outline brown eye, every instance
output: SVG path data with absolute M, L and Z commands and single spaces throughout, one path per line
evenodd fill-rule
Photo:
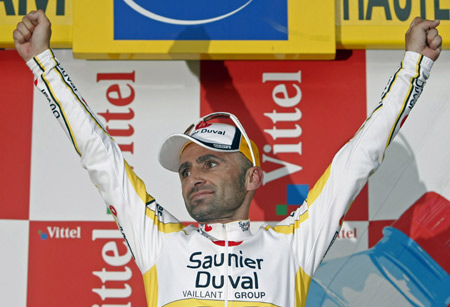
M 218 164 L 217 162 L 210 160 L 206 162 L 206 167 L 209 168 L 213 168 L 217 166 Z
M 190 175 L 190 170 L 188 169 L 183 169 L 180 173 L 180 177 L 183 179 L 189 177 Z

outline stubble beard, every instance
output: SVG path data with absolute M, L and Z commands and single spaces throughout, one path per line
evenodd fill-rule
M 214 221 L 226 220 L 232 218 L 236 212 L 243 203 L 246 195 L 245 182 L 245 176 L 240 175 L 237 180 L 233 180 L 227 184 L 233 186 L 230 188 L 225 188 L 226 183 L 222 182 L 223 189 L 220 190 L 219 195 L 216 188 L 208 188 L 208 190 L 213 192 L 211 197 L 201 199 L 192 201 L 189 199 L 189 195 L 202 189 L 198 188 L 193 188 L 185 201 L 186 207 L 190 216 L 198 222 L 203 223 Z

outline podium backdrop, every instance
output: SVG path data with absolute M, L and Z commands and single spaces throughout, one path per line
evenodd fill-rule
M 255 232 L 262 223 L 279 221 L 302 203 L 310 188 L 329 164 L 334 154 L 355 132 L 378 102 L 390 75 L 394 73 L 403 56 L 403 51 L 339 51 L 334 61 L 93 61 L 73 59 L 71 50 L 57 50 L 55 53 L 85 99 L 120 145 L 129 163 L 146 183 L 150 193 L 168 210 L 183 221 L 192 222 L 184 207 L 178 176 L 163 169 L 156 160 L 159 146 L 168 134 L 182 131 L 201 115 L 220 110 L 235 113 L 259 146 L 265 179 L 251 207 L 252 228 Z M 55 120 L 45 98 L 33 87 L 33 77 L 14 50 L 0 50 L 0 88 L 2 104 L 1 121 L 1 152 L 2 162 L 0 193 L 3 197 L 0 212 L 0 306 L 143 306 L 145 302 L 141 277 L 105 205 L 80 164 L 77 155 Z M 371 179 L 351 208 L 340 234 L 324 261 L 345 257 L 372 248 L 383 236 L 381 230 L 395 221 L 426 192 L 434 192 L 450 200 L 450 53 L 444 52 L 434 68 L 421 98 L 388 151 L 383 165 Z M 276 114 L 285 113 L 288 120 L 277 120 Z M 450 228 L 450 219 L 443 217 L 443 224 Z M 398 296 L 391 296 L 392 305 L 396 304 Z

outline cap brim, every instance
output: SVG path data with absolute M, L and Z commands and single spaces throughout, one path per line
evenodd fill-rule
M 183 148 L 188 142 L 195 141 L 194 139 L 184 134 L 174 134 L 166 138 L 161 147 L 159 153 L 159 161 L 162 166 L 167 169 L 171 171 L 178 172 L 179 165 L 179 161 L 180 153 Z
M 188 142 L 193 142 L 198 145 L 210 150 L 220 152 L 238 152 L 240 149 L 234 150 L 222 150 L 217 148 L 213 148 L 204 144 L 198 140 L 189 136 L 185 134 L 173 134 L 166 138 L 161 147 L 159 153 L 159 161 L 162 166 L 167 169 L 174 172 L 178 172 L 179 166 L 179 161 L 181 152 Z

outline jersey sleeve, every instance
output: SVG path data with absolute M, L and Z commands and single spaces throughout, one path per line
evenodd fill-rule
M 80 157 L 82 167 L 87 170 L 91 180 L 112 212 L 119 228 L 127 243 L 140 270 L 144 273 L 150 269 L 154 264 L 161 248 L 163 239 L 167 234 L 181 230 L 184 226 L 169 213 L 156 203 L 155 199 L 147 193 L 144 183 L 137 176 L 124 159 L 119 147 L 88 106 L 69 77 L 53 54 L 52 50 L 47 50 L 27 62 L 35 77 L 35 85 L 48 101 L 51 111 L 60 124 L 76 152 Z
M 356 133 L 353 138 L 342 147 L 333 158 L 332 162 L 309 193 L 305 203 L 284 220 L 274 227 L 275 231 L 285 235 L 289 241 L 303 271 L 310 276 L 315 272 L 339 231 L 347 211 L 354 200 L 366 183 L 370 175 L 374 173 L 383 161 L 385 150 L 399 130 L 404 121 L 420 96 L 433 64 L 432 60 L 413 52 L 406 52 L 404 59 L 396 72 L 389 80 L 378 105 Z

